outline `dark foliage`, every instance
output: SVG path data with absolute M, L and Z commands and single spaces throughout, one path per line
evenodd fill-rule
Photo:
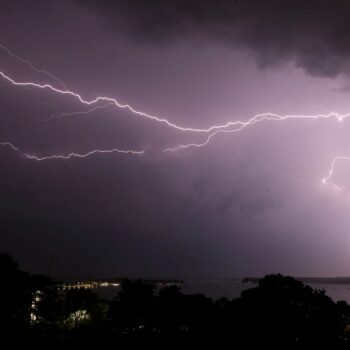
M 165 287 L 157 292 L 153 284 L 125 279 L 116 298 L 110 302 L 101 300 L 90 290 L 80 289 L 62 290 L 59 284 L 44 276 L 32 276 L 19 270 L 17 265 L 9 255 L 4 254 L 0 256 L 0 277 L 2 282 L 0 290 L 0 316 L 2 333 L 1 338 L 2 344 L 9 342 L 13 345 L 32 346 L 43 348 L 60 349 L 69 346 L 102 346 L 111 345 L 122 349 L 198 347 L 209 346 L 220 348 L 231 343 L 233 348 L 313 348 L 317 347 L 340 348 L 346 347 L 349 343 L 347 339 L 350 321 L 350 307 L 345 301 L 334 303 L 323 291 L 315 290 L 291 277 L 279 275 L 268 275 L 261 279 L 256 287 L 244 291 L 240 298 L 231 301 L 225 298 L 214 301 L 201 294 L 184 295 L 178 286 Z

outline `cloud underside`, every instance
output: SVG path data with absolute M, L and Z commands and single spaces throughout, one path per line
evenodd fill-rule
M 156 45 L 170 45 L 177 40 L 189 40 L 194 39 L 204 42 L 215 41 L 230 47 L 247 49 L 252 51 L 255 55 L 259 66 L 264 67 L 291 61 L 313 76 L 334 77 L 343 73 L 347 75 L 350 71 L 349 57 L 350 53 L 350 2 L 337 0 L 330 1 L 322 0 L 312 1 L 298 0 L 270 1 L 252 0 L 237 1 L 229 0 L 127 0 L 91 0 L 78 2 L 84 6 L 88 6 L 101 15 L 110 32 L 123 33 L 140 42 Z

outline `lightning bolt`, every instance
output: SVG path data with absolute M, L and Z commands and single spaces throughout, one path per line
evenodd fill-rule
M 67 88 L 60 78 L 43 69 L 40 69 L 34 66 L 31 61 L 28 60 L 19 56 L 14 53 L 7 47 L 1 44 L 0 43 L 0 48 L 13 58 L 18 61 L 26 64 L 31 70 L 36 72 L 39 73 L 44 74 L 48 76 L 60 84 L 60 85 L 63 89 L 67 90 Z
M 58 154 L 46 156 L 39 156 L 27 153 L 23 153 L 20 149 L 10 142 L 6 141 L 7 142 L 0 142 L 0 146 L 12 148 L 11 149 L 22 154 L 27 158 L 31 160 L 39 161 L 50 160 L 54 159 L 67 160 L 73 158 L 86 158 L 93 155 L 98 154 L 106 154 L 115 153 L 128 154 L 141 155 L 145 153 L 145 150 L 141 150 L 137 151 L 133 150 L 125 150 L 116 148 L 108 149 L 97 149 L 84 153 L 75 153 L 73 152 L 66 155 Z
M 29 159 L 40 161 L 55 159 L 67 160 L 73 158 L 86 158 L 92 155 L 97 154 L 101 154 L 116 153 L 114 152 L 125 154 L 129 154 L 140 155 L 145 153 L 144 149 L 139 151 L 131 150 L 123 150 L 115 148 L 112 149 L 96 149 L 86 153 L 81 154 L 72 152 L 66 155 L 53 155 L 41 157 L 25 153 L 25 156 Z
M 0 77 L 15 86 L 24 87 L 30 87 L 38 89 L 47 90 L 55 93 L 72 97 L 76 99 L 81 103 L 87 106 L 97 104 L 93 108 L 85 111 L 67 112 L 63 112 L 57 115 L 53 115 L 47 119 L 38 122 L 50 121 L 56 118 L 61 118 L 66 116 L 85 115 L 106 107 L 110 105 L 114 105 L 118 108 L 125 109 L 140 117 L 143 117 L 164 124 L 181 132 L 203 133 L 207 134 L 203 142 L 197 143 L 182 144 L 164 149 L 163 152 L 171 152 L 195 148 L 200 148 L 208 145 L 215 136 L 225 133 L 234 133 L 239 132 L 248 127 L 262 122 L 283 121 L 289 119 L 305 119 L 312 120 L 333 118 L 340 122 L 349 117 L 350 113 L 340 114 L 333 112 L 326 114 L 304 115 L 292 115 L 294 114 L 283 115 L 267 112 L 269 113 L 258 114 L 246 121 L 229 121 L 220 125 L 213 125 L 207 128 L 193 128 L 176 124 L 165 118 L 143 112 L 136 109 L 130 105 L 121 103 L 115 98 L 105 96 L 101 96 L 91 99 L 86 99 L 80 94 L 67 88 L 63 82 L 57 77 L 43 69 L 36 68 L 30 61 L 15 54 L 5 46 L 0 44 L 0 48 L 13 58 L 25 64 L 34 71 L 38 73 L 45 74 L 58 83 L 61 87 L 57 87 L 48 83 L 43 84 L 30 81 L 18 81 L 0 70 Z M 85 158 L 95 154 L 106 153 L 140 154 L 144 154 L 146 150 L 125 150 L 117 148 L 110 149 L 97 149 L 84 153 L 57 154 L 45 156 L 39 156 L 26 153 L 23 153 L 25 157 L 32 160 L 41 161 L 53 159 Z M 335 168 L 337 162 L 341 160 L 350 161 L 350 157 L 342 156 L 338 156 L 333 159 L 327 176 L 322 179 L 322 184 L 331 184 L 338 189 L 342 189 L 341 187 L 334 184 L 331 181 Z M 21 152 L 20 149 L 10 142 L 0 142 L 0 146 L 8 147 L 17 152 Z M 100 106 L 98 102 L 107 102 Z
M 221 125 L 214 125 L 203 129 L 180 126 L 165 119 L 136 110 L 128 104 L 120 104 L 117 99 L 104 96 L 99 96 L 94 99 L 88 100 L 84 99 L 80 94 L 70 90 L 57 88 L 49 84 L 41 84 L 33 82 L 23 82 L 17 81 L 0 71 L 0 76 L 7 81 L 16 86 L 27 87 L 32 87 L 40 89 L 46 89 L 59 94 L 71 96 L 79 100 L 82 104 L 89 105 L 96 104 L 101 101 L 108 102 L 102 106 L 98 105 L 87 111 L 83 111 L 59 114 L 48 119 L 51 120 L 58 117 L 69 116 L 80 114 L 87 114 L 114 104 L 116 107 L 126 109 L 139 116 L 151 119 L 160 123 L 164 123 L 168 126 L 183 132 L 210 133 L 202 143 L 197 143 L 181 144 L 171 148 L 164 149 L 163 152 L 169 152 L 193 148 L 200 148 L 206 146 L 216 136 L 223 133 L 235 133 L 241 131 L 245 128 L 266 121 L 283 121 L 289 119 L 306 119 L 310 120 L 334 118 L 340 122 L 349 117 L 350 113 L 342 114 L 332 112 L 327 114 L 305 115 L 283 115 L 271 113 L 258 114 L 246 121 L 230 121 Z M 136 151 L 134 150 L 123 150 L 117 148 L 102 150 L 94 150 L 83 154 L 75 153 L 71 153 L 67 155 L 53 155 L 42 157 L 26 154 L 25 157 L 39 161 L 54 159 L 69 159 L 74 157 L 85 158 L 97 153 L 111 153 L 115 152 L 127 154 L 144 154 L 145 150 Z M 330 175 L 322 180 L 323 183 L 328 183 L 334 171 L 334 165 L 337 160 L 341 158 L 337 157 L 332 162 Z M 12 146 L 13 149 L 18 151 L 18 148 L 8 142 L 5 142 L 0 145 Z
M 12 143 L 8 142 L 0 142 L 0 146 L 8 147 L 17 152 L 19 152 L 20 151 L 18 147 L 14 146 Z
M 265 121 L 283 121 L 289 119 L 306 119 L 310 120 L 323 119 L 327 119 L 334 118 L 340 122 L 346 118 L 350 117 L 350 113 L 344 114 L 340 114 L 333 112 L 327 114 L 305 115 L 282 115 L 268 112 L 263 114 L 258 114 L 253 117 L 247 121 L 243 122 L 242 121 L 230 122 L 222 126 L 214 126 L 217 130 L 209 134 L 203 142 L 199 143 L 193 143 L 177 145 L 177 146 L 164 149 L 163 152 L 170 152 L 187 149 L 194 148 L 200 148 L 205 146 L 209 144 L 212 139 L 217 135 L 223 133 L 233 133 L 241 131 L 245 128 L 256 124 Z M 234 126 L 234 128 L 229 128 L 226 126 Z
M 169 121 L 169 120 L 134 109 L 131 105 L 119 103 L 117 99 L 105 96 L 99 96 L 93 99 L 88 100 L 83 98 L 80 94 L 70 90 L 57 88 L 52 85 L 47 83 L 41 84 L 29 81 L 25 82 L 16 81 L 5 73 L 0 70 L 0 77 L 11 83 L 12 85 L 24 87 L 33 87 L 33 88 L 49 90 L 56 93 L 70 96 L 76 98 L 80 102 L 86 105 L 92 105 L 97 103 L 101 101 L 109 102 L 122 109 L 126 109 L 136 115 L 150 119 L 158 122 L 163 123 L 170 127 L 174 128 L 181 131 L 200 132 L 209 132 L 216 129 L 230 126 L 232 123 L 230 122 L 224 125 L 215 126 L 215 125 L 207 129 L 200 129 L 185 127 L 183 127 Z
M 328 172 L 327 176 L 322 179 L 322 183 L 325 184 L 330 184 L 335 188 L 339 190 L 343 190 L 344 188 L 331 182 L 331 180 L 335 170 L 336 163 L 340 161 L 350 161 L 350 157 L 346 156 L 338 156 L 334 157 L 331 163 L 330 168 Z
M 137 110 L 128 104 L 123 104 L 114 98 L 106 96 L 99 96 L 93 99 L 88 100 L 83 98 L 79 93 L 69 90 L 57 88 L 48 83 L 42 84 L 31 82 L 32 81 L 26 82 L 17 81 L 0 70 L 0 77 L 11 83 L 12 85 L 24 87 L 31 87 L 39 89 L 46 89 L 59 94 L 66 95 L 76 98 L 80 102 L 86 105 L 92 105 L 102 101 L 108 102 L 122 109 L 126 109 L 135 114 L 167 125 L 180 131 L 200 133 L 209 133 L 213 131 L 215 132 L 206 139 L 210 139 L 224 129 L 232 127 L 237 127 L 237 129 L 230 130 L 225 132 L 232 132 L 239 131 L 248 126 L 265 120 L 274 121 L 280 121 L 288 119 L 310 119 L 331 118 L 335 118 L 339 121 L 349 117 L 350 113 L 340 114 L 333 112 L 328 114 L 306 115 L 282 115 L 271 113 L 258 114 L 247 121 L 230 121 L 220 125 L 213 125 L 207 128 L 192 128 L 178 125 L 168 120 L 168 119 L 145 113 Z M 187 148 L 192 146 L 199 147 L 207 144 L 207 141 L 202 144 L 179 145 L 180 148 Z
M 33 121 L 29 122 L 26 124 L 24 129 L 19 130 L 13 133 L 10 137 L 16 136 L 25 132 L 25 128 L 34 125 L 36 125 L 42 123 L 47 123 L 52 121 L 56 119 L 61 119 L 65 117 L 70 117 L 75 116 L 82 115 L 86 116 L 87 115 L 95 112 L 99 110 L 105 109 L 109 106 L 114 105 L 111 103 L 107 103 L 103 105 L 98 105 L 92 108 L 87 110 L 68 112 L 64 112 L 60 111 L 57 107 L 51 104 L 41 100 L 36 97 L 32 96 L 34 100 L 41 104 L 50 106 L 50 107 L 60 113 L 56 114 L 53 114 L 48 118 Z
M 114 104 L 110 102 L 103 105 L 98 105 L 90 109 L 82 111 L 67 112 L 63 112 L 59 114 L 54 114 L 50 117 L 49 118 L 36 121 L 36 123 L 49 122 L 55 119 L 60 119 L 64 117 L 68 117 L 82 115 L 87 115 L 94 112 L 107 108 L 107 107 L 112 105 Z

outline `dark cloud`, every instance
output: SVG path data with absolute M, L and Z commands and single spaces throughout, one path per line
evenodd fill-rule
M 223 0 L 212 1 L 208 0 L 131 0 L 127 1 L 119 0 L 91 0 L 79 2 L 91 7 L 103 16 L 105 25 L 111 30 L 120 33 L 126 33 L 139 42 L 147 42 L 155 44 L 167 44 L 179 39 L 194 38 L 200 42 L 207 42 L 209 38 L 229 46 L 252 50 L 256 56 L 259 65 L 263 67 L 278 63 L 293 61 L 295 65 L 301 67 L 310 74 L 316 76 L 336 76 L 342 73 L 349 73 L 350 69 L 349 59 L 350 55 L 350 24 L 349 20 L 350 8 L 350 2 L 341 0 L 331 1 L 324 0 L 310 1 L 300 0 L 270 1 L 250 0 L 241 1 Z

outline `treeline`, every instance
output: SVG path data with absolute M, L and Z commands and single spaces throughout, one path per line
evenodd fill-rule
M 240 298 L 231 300 L 224 298 L 214 301 L 201 294 L 191 295 L 182 294 L 178 286 L 165 287 L 157 292 L 155 286 L 141 281 L 123 280 L 119 294 L 111 301 L 102 300 L 90 290 L 78 289 L 62 290 L 58 283 L 45 276 L 34 276 L 20 270 L 14 260 L 8 254 L 0 254 L 0 326 L 1 344 L 11 344 L 11 348 L 18 346 L 35 346 L 36 348 L 59 349 L 71 346 L 113 346 L 122 349 L 195 348 L 211 346 L 217 348 L 295 348 L 316 347 L 345 348 L 349 346 L 350 306 L 344 301 L 335 303 L 322 291 L 314 289 L 291 277 L 278 274 L 265 276 L 256 287 L 243 291 Z

